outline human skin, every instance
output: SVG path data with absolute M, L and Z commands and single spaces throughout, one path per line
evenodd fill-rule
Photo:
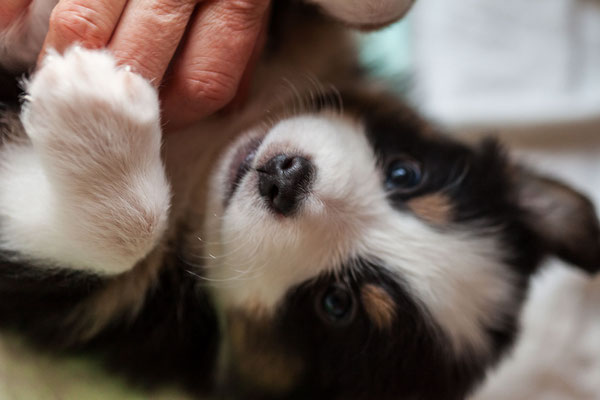
M 264 28 L 271 0 L 60 0 L 51 15 L 49 30 L 39 59 L 51 48 L 61 52 L 76 43 L 88 48 L 108 48 L 115 56 L 120 64 L 127 65 L 159 87 L 162 102 L 163 120 L 168 130 L 180 129 L 216 112 L 231 103 L 238 103 L 242 98 L 256 58 L 262 47 Z M 0 7 L 0 27 L 5 26 L 26 10 L 32 0 L 2 0 Z

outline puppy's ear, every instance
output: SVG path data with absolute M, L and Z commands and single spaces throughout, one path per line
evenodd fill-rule
M 594 206 L 587 197 L 561 182 L 547 177 L 541 176 L 520 168 L 515 171 L 516 191 L 519 203 L 524 211 L 524 218 L 527 225 L 541 240 L 549 252 L 572 264 L 590 273 L 594 273 L 600 270 L 600 227 Z

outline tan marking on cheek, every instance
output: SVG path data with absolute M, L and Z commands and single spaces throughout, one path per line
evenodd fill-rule
M 229 316 L 229 333 L 234 365 L 243 380 L 254 387 L 273 393 L 284 393 L 292 389 L 298 381 L 304 369 L 304 365 L 301 359 L 292 353 L 282 345 L 271 325 L 270 320 L 263 318 L 257 319 L 253 313 L 251 317 L 245 313 L 235 312 Z
M 390 328 L 392 326 L 395 316 L 395 304 L 393 300 L 385 290 L 372 284 L 366 284 L 361 289 L 361 295 L 364 308 L 368 316 L 375 325 L 381 330 Z
M 411 211 L 419 217 L 428 222 L 440 225 L 451 222 L 452 216 L 452 206 L 450 200 L 446 195 L 440 194 L 431 194 L 412 199 L 407 202 L 407 205 Z

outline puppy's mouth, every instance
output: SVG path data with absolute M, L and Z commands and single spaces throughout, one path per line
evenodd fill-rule
M 235 152 L 229 167 L 227 185 L 228 183 L 228 189 L 224 201 L 225 207 L 227 206 L 235 193 L 245 175 L 252 169 L 252 163 L 257 153 L 259 147 L 262 142 L 262 138 L 253 138 L 240 146 Z

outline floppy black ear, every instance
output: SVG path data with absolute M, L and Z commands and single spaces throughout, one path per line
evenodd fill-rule
M 600 227 L 593 203 L 585 196 L 572 188 L 556 180 L 533 173 L 520 168 L 516 173 L 517 195 L 520 204 L 525 213 L 524 218 L 526 223 L 534 233 L 538 236 L 549 251 L 564 260 L 590 273 L 594 273 L 600 270 Z

